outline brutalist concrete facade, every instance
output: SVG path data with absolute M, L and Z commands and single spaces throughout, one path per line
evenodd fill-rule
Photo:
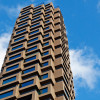
M 66 35 L 66 31 L 63 18 L 61 12 L 59 8 L 54 8 L 53 4 L 51 3 L 50 3 L 45 5 L 43 4 L 36 7 L 35 8 L 33 4 L 22 9 L 16 21 L 8 48 L 6 54 L 2 68 L 1 74 L 0 77 L 0 100 L 73 100 L 75 99 L 75 95 L 74 88 L 72 70 L 71 72 L 69 55 L 68 40 Z

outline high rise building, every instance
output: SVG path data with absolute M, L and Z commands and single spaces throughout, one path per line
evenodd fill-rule
M 63 17 L 59 8 L 54 8 L 53 4 L 51 3 L 45 5 L 43 4 L 36 7 L 33 6 L 35 5 L 30 5 L 22 9 L 16 21 L 11 38 L 9 44 L 4 61 L 1 72 L 0 77 L 0 100 L 74 100 L 75 98 L 75 94 L 74 89 L 72 72 L 70 66 L 69 51 L 68 44 L 68 40 L 66 35 L 66 31 L 64 23 Z

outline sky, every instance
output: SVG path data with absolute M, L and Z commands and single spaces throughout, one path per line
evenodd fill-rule
M 36 6 L 42 3 L 46 3 L 53 2 L 55 8 L 58 7 L 61 9 L 62 14 L 64 18 L 64 22 L 66 27 L 66 32 L 68 37 L 70 56 L 71 63 L 71 67 L 73 74 L 74 80 L 74 84 L 76 99 L 74 100 L 100 100 L 97 98 L 100 98 L 100 64 L 100 45 L 99 47 L 100 39 L 100 0 L 0 0 L 0 69 L 2 66 L 3 60 L 5 56 L 7 47 L 8 47 L 8 43 L 17 17 L 18 17 L 21 8 L 22 8 L 31 4 L 33 4 Z

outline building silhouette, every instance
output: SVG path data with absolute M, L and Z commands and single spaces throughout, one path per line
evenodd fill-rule
M 73 81 L 73 77 L 72 72 L 70 66 L 69 51 L 68 44 L 68 40 L 66 35 L 66 31 L 64 23 L 63 17 L 59 8 L 54 8 L 53 4 L 51 3 L 50 3 L 45 5 L 43 4 L 36 7 L 33 6 L 35 5 L 30 5 L 22 9 L 16 21 L 11 38 L 9 44 L 4 61 L 1 72 L 0 77 L 0 100 L 73 100 L 75 99 L 75 95 Z

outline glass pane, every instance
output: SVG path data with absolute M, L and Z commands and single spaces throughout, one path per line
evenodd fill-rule
M 28 41 L 28 43 L 38 40 L 38 36 L 37 38 L 32 39 Z
M 34 83 L 34 80 L 30 80 L 32 81 L 28 81 L 26 82 L 21 84 L 21 88 L 32 84 Z
M 41 6 L 37 6 L 39 7 L 35 7 L 34 10 L 41 8 Z
M 41 13 L 41 11 L 37 12 L 32 15 L 35 15 Z
M 46 35 L 44 35 L 44 37 L 48 37 L 50 35 L 48 34 Z
M 43 94 L 48 92 L 48 88 L 45 88 L 41 90 L 42 95 Z
M 25 62 L 26 62 L 36 59 L 36 56 L 32 56 L 34 57 L 31 57 L 25 60 Z
M 20 21 L 21 21 L 28 18 L 28 15 L 27 17 L 20 19 Z
M 27 50 L 27 52 L 37 49 L 37 46 L 33 47 Z
M 12 51 L 20 48 L 24 46 L 23 45 L 19 45 L 19 46 L 12 48 Z
M 30 35 L 36 33 L 40 31 L 38 30 L 31 32 Z
M 44 54 L 44 56 L 49 54 L 48 50 L 47 52 L 44 52 L 43 56 Z
M 34 21 L 38 19 L 40 19 L 40 17 L 38 17 L 32 20 L 33 21 Z
M 27 23 L 27 22 L 20 25 L 17 26 L 20 27 L 27 24 Z
M 21 14 L 22 15 L 29 13 L 29 11 L 26 12 Z
M 37 24 L 30 26 L 33 27 L 40 25 L 39 24 L 38 22 Z
M 27 30 L 26 29 L 22 30 L 15 33 L 18 34 Z
M 20 37 L 20 38 L 14 40 L 14 42 L 16 42 L 22 39 L 24 39 L 24 37 Z
M 44 16 L 47 17 L 51 15 L 49 15 Z
M 13 95 L 13 91 L 11 91 L 1 94 L 0 95 L 0 99 Z
M 43 30 L 45 30 L 49 29 L 49 27 L 47 27 Z
M 21 54 L 17 54 L 19 55 L 16 55 L 12 57 L 9 58 L 9 60 L 12 60 L 17 58 L 21 56 Z
M 15 65 L 6 69 L 6 72 L 10 71 L 19 67 L 18 63 L 17 65 Z
M 25 74 L 31 72 L 35 70 L 35 67 L 31 68 L 30 68 L 24 71 L 23 70 L 23 74 Z
M 46 21 L 44 22 L 46 23 L 50 22 L 48 21 L 50 20 Z
M 45 46 L 49 45 L 49 42 L 48 42 L 43 45 Z
M 43 79 L 44 79 L 48 78 L 48 74 L 46 74 L 41 77 Z
M 43 66 L 47 66 L 48 64 L 48 62 L 43 63 Z
M 16 80 L 16 77 L 12 77 L 12 78 L 7 79 L 3 81 L 3 84 L 7 84 L 8 83 Z

